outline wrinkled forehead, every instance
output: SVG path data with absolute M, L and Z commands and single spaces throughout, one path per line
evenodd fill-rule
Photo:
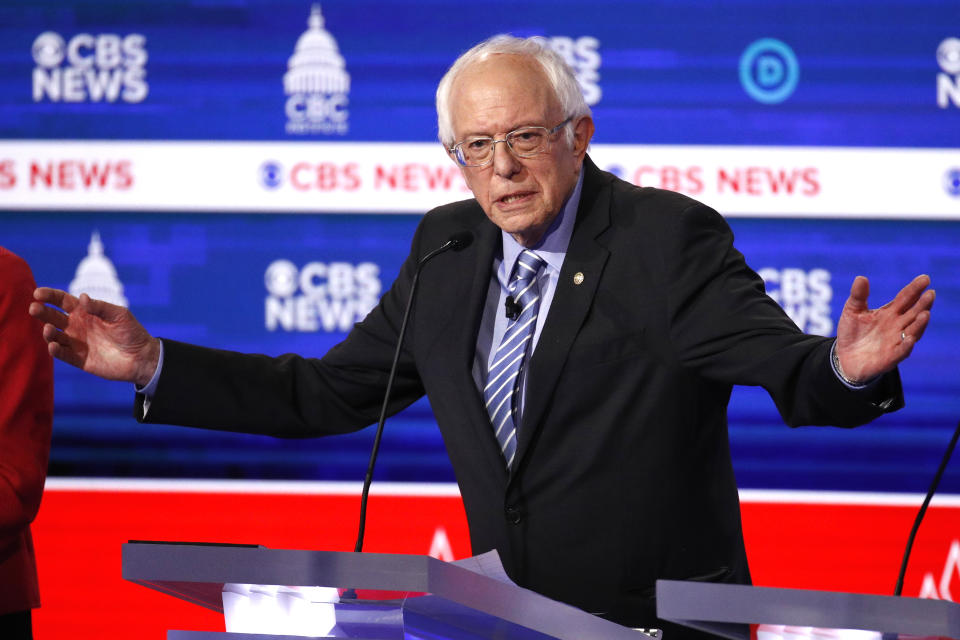
M 560 112 L 560 105 L 545 71 L 538 61 L 530 57 L 513 54 L 492 54 L 465 67 L 458 75 L 452 84 L 450 102 L 454 130 L 460 129 L 475 118 L 503 118 L 505 122 L 516 124 L 530 124 L 523 119 L 539 120 L 548 116 L 554 117 Z

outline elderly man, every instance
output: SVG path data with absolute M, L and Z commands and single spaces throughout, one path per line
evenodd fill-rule
M 561 59 L 535 41 L 499 36 L 465 53 L 441 81 L 437 96 L 440 138 L 475 198 L 441 207 L 424 216 L 399 277 L 368 317 L 322 359 L 243 355 L 153 339 L 123 308 L 40 288 L 30 312 L 43 319 L 51 354 L 97 375 L 138 383 L 138 419 L 296 438 L 361 429 L 376 419 L 418 259 L 464 230 L 474 235 L 467 248 L 438 255 L 423 268 L 389 411 L 397 411 L 427 393 L 461 487 L 475 553 L 497 549 L 509 574 L 521 585 L 630 626 L 664 626 L 655 618 L 653 597 L 656 578 L 749 582 L 727 437 L 726 410 L 732 384 L 763 385 L 788 423 L 854 426 L 901 405 L 897 363 L 906 358 L 927 325 L 934 294 L 925 275 L 917 278 L 880 310 L 867 309 L 867 279 L 857 278 L 840 319 L 837 340 L 803 335 L 763 290 L 762 282 L 732 246 L 732 234 L 718 213 L 679 194 L 635 187 L 597 169 L 585 153 L 595 127 L 575 79 Z

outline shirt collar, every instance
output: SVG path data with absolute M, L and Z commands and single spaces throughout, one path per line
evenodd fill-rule
M 574 189 L 558 215 L 539 242 L 531 250 L 535 251 L 547 264 L 553 270 L 559 274 L 571 238 L 581 195 L 584 172 L 582 167 Z M 503 286 L 507 286 L 509 277 L 517 258 L 524 248 L 509 233 L 502 231 L 503 260 L 498 271 L 498 278 Z

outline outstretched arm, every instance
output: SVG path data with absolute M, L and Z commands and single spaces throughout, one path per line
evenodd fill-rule
M 881 307 L 874 309 L 868 308 L 869 282 L 864 276 L 857 276 L 852 285 L 850 295 L 844 306 L 837 328 L 836 352 L 842 375 L 849 380 L 856 382 L 865 382 L 891 370 L 909 356 L 914 346 L 924 333 L 930 318 L 930 311 L 935 298 L 935 291 L 929 288 L 930 278 L 924 274 L 917 277 L 897 294 L 894 299 Z
M 151 336 L 127 309 L 82 294 L 79 298 L 61 290 L 41 287 L 34 292 L 34 301 L 29 308 L 30 314 L 44 322 L 42 333 L 50 355 L 101 378 L 132 382 L 143 387 L 149 382 L 156 368 L 160 350 L 159 340 Z

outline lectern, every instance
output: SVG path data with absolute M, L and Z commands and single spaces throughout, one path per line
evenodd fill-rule
M 895 638 L 899 635 L 944 637 L 960 639 L 960 604 L 946 601 L 864 594 L 659 580 L 656 587 L 657 613 L 660 618 L 735 640 L 750 640 L 744 623 L 770 624 L 837 629 L 854 629 L 881 632 L 884 638 Z
M 122 546 L 123 578 L 211 609 L 223 612 L 223 585 L 242 584 L 335 587 L 359 592 L 359 598 L 336 597 L 328 605 L 334 613 L 335 625 L 325 636 L 372 640 L 500 639 L 505 640 L 643 640 L 648 637 L 641 632 L 605 620 L 495 577 L 500 566 L 495 551 L 476 558 L 471 569 L 425 556 L 270 549 L 255 547 L 167 543 L 129 543 Z M 303 636 L 189 631 L 168 631 L 168 640 L 303 640 Z M 391 592 L 389 599 L 364 599 L 364 591 Z

